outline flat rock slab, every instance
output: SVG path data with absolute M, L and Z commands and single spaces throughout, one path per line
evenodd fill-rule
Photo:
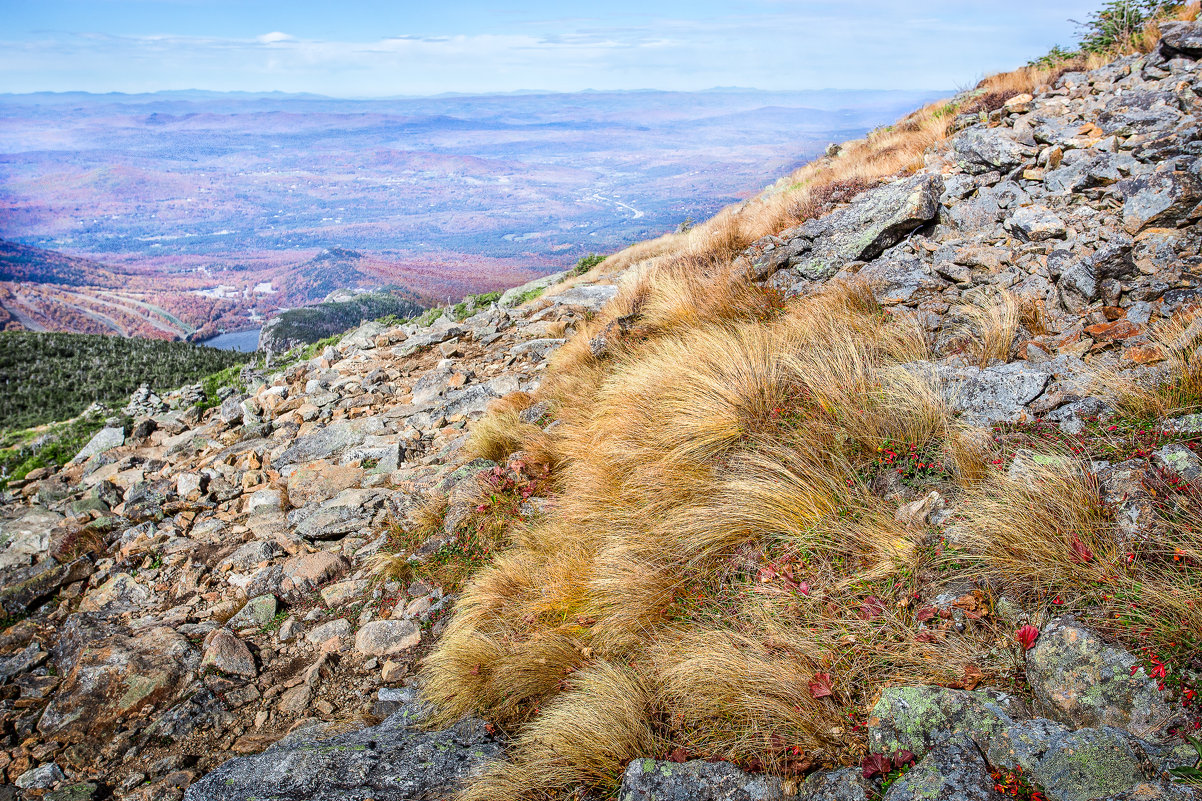
M 231 759 L 188 788 L 183 801 L 325 801 L 336 798 L 340 801 L 430 801 L 452 797 L 465 780 L 478 775 L 489 761 L 501 756 L 501 747 L 486 734 L 484 721 L 469 718 L 444 731 L 423 732 L 414 725 L 421 716 L 417 708 L 409 704 L 377 726 L 326 738 L 312 728 L 297 731 L 281 740 L 260 754 Z
M 748 774 L 729 763 L 698 760 L 681 763 L 640 758 L 630 763 L 623 775 L 619 793 L 619 801 L 776 801 L 785 799 L 779 777 Z

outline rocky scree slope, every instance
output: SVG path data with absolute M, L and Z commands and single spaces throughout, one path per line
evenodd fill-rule
M 0 766 L 10 781 L 0 797 L 163 799 L 428 799 L 448 797 L 500 758 L 507 743 L 491 725 L 469 716 L 447 730 L 426 730 L 413 667 L 441 632 L 454 595 L 427 580 L 372 582 L 374 556 L 392 547 L 396 527 L 410 529 L 431 496 L 446 498 L 439 528 L 409 558 L 423 577 L 422 564 L 488 558 L 467 545 L 462 524 L 508 492 L 517 521 L 550 512 L 536 479 L 520 459 L 499 463 L 469 458 L 466 428 L 500 398 L 537 390 L 550 356 L 619 290 L 588 283 L 518 308 L 495 307 L 457 324 L 443 317 L 428 327 L 364 325 L 310 361 L 251 380 L 248 393 L 230 392 L 217 410 L 201 411 L 188 390 L 161 399 L 144 393 L 131 402 L 132 428 L 107 427 L 61 472 L 41 471 L 10 487 L 0 524 L 0 602 L 8 619 L 0 639 Z M 1171 24 L 1157 53 L 1124 58 L 1091 73 L 1067 73 L 1039 97 L 1014 97 L 997 113 L 956 119 L 957 134 L 928 154 L 926 169 L 870 190 L 821 218 L 755 243 L 741 258 L 753 279 L 800 298 L 842 279 L 861 281 L 890 314 L 916 314 L 933 346 L 925 367 L 966 422 L 1023 426 L 1038 418 L 1047 432 L 1080 433 L 1116 412 L 1095 379 L 1102 368 L 1164 378 L 1172 349 L 1155 331 L 1198 302 L 1202 203 L 1202 25 Z M 1197 659 L 1181 666 L 1178 690 L 1165 686 L 1163 665 L 1100 636 L 1098 621 L 998 602 L 985 612 L 970 585 L 928 600 L 930 634 L 991 619 L 1022 636 L 1023 693 L 979 685 L 970 675 L 957 687 L 895 686 L 883 691 L 867 719 L 864 765 L 783 777 L 675 752 L 631 760 L 620 777 L 620 799 L 879 798 L 882 774 L 892 776 L 884 799 L 997 799 L 1016 768 L 1054 799 L 1187 799 L 1200 795 L 1168 774 L 1197 758 L 1177 733 L 1195 722 L 1179 688 L 1198 685 Z M 1190 449 L 1202 422 L 1183 415 L 1146 452 L 1092 465 L 1096 481 L 1135 540 L 1156 520 L 1149 487 L 1167 472 L 1186 484 L 1202 475 L 1202 462 Z M 935 489 L 906 505 L 904 514 L 954 546 L 957 522 Z M 971 308 L 999 309 L 1007 337 L 997 355 L 984 352 L 990 330 Z M 549 429 L 554 410 L 536 406 L 522 410 L 523 423 Z M 618 330 L 593 337 L 593 352 L 604 354 Z M 1038 298 L 1040 314 L 1023 312 L 1014 298 Z M 1003 467 L 1020 475 L 1028 463 L 1018 454 Z

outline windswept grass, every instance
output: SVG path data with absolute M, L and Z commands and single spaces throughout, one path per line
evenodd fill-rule
M 549 515 L 507 529 L 509 544 L 466 581 L 441 642 L 423 665 L 422 686 L 439 725 L 473 712 L 512 735 L 508 757 L 466 790 L 460 799 L 502 801 L 611 790 L 629 759 L 668 754 L 720 759 L 794 778 L 814 767 L 858 762 L 867 753 L 863 722 L 884 687 L 902 682 L 973 688 L 982 680 L 1021 688 L 1021 657 L 1008 626 L 994 620 L 994 591 L 1002 586 L 1036 607 L 1060 595 L 1069 606 L 1121 614 L 1121 602 L 1140 592 L 1140 621 L 1107 632 L 1179 644 L 1202 642 L 1197 574 L 1178 569 L 1199 559 L 1198 508 L 1177 500 L 1162 507 L 1165 522 L 1130 556 L 1086 466 L 1074 452 L 1051 453 L 1029 472 L 1009 474 L 1013 453 L 995 432 L 966 428 L 950 414 L 929 372 L 912 366 L 927 357 L 925 335 L 913 319 L 879 307 L 868 286 L 837 283 L 790 302 L 750 281 L 741 253 L 750 243 L 826 211 L 878 183 L 921 167 L 924 151 L 946 138 L 957 113 L 995 109 L 1013 94 L 1037 91 L 1085 59 L 988 78 L 963 103 L 937 103 L 801 169 L 763 194 L 686 231 L 627 248 L 592 269 L 620 278 L 618 296 L 556 353 L 537 394 L 506 399 L 474 426 L 471 452 L 499 459 L 543 450 L 554 455 Z M 969 299 L 962 313 L 979 365 L 1008 360 L 1019 331 L 1040 334 L 1047 312 L 1036 302 L 1005 294 Z M 955 534 L 898 513 L 899 506 L 926 497 L 933 485 L 953 501 Z M 934 608 L 934 598 L 967 578 L 981 587 L 955 600 L 963 625 L 951 626 L 951 610 Z M 519 411 L 544 400 L 555 410 L 552 432 L 521 421 Z M 1190 393 L 1195 345 L 1191 340 L 1171 365 Z

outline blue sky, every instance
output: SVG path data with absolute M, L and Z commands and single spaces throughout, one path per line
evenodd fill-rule
M 698 90 L 722 85 L 774 89 L 951 89 L 970 85 L 988 72 L 1009 69 L 1075 38 L 1071 19 L 1083 19 L 1100 0 L 928 0 L 921 2 L 887 0 L 715 2 L 711 0 L 538 0 L 534 2 L 423 0 L 289 0 L 0 0 L 0 92 L 59 91 L 145 91 L 187 89 L 312 92 L 343 97 L 528 90 L 639 89 Z

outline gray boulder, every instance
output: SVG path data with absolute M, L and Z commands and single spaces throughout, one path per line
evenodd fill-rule
M 799 790 L 797 797 L 805 801 L 865 801 L 876 796 L 876 788 L 874 784 L 863 777 L 862 771 L 857 768 L 845 768 L 837 770 L 811 773 L 805 780 Z
M 1034 242 L 1065 237 L 1066 229 L 1064 222 L 1055 214 L 1043 206 L 1027 206 L 1018 209 L 1006 220 L 1005 225 L 1006 229 L 1021 239 Z
M 967 738 L 959 737 L 935 747 L 917 764 L 891 786 L 882 801 L 1000 801 L 1004 797 L 995 790 L 988 766 L 975 744 Z
M 1202 57 L 1202 22 L 1169 21 L 1160 23 L 1161 40 L 1160 45 L 1161 52 L 1168 58 L 1182 55 L 1192 58 Z
M 938 211 L 943 182 L 939 175 L 916 175 L 860 194 L 851 204 L 822 218 L 808 222 L 802 228 L 803 233 L 814 240 L 815 257 L 837 262 L 874 259 L 909 233 L 935 217 Z
M 220 404 L 219 415 L 222 421 L 229 426 L 243 422 L 244 410 L 242 404 L 242 398 L 236 394 L 227 398 Z
M 289 735 L 260 754 L 230 759 L 187 789 L 183 801 L 248 801 L 265 798 L 274 801 L 325 801 L 336 798 L 345 801 L 428 801 L 451 797 L 466 780 L 479 774 L 488 762 L 501 756 L 501 748 L 487 734 L 483 720 L 468 718 L 446 730 L 429 732 L 416 727 L 422 717 L 418 707 L 407 705 L 376 726 L 325 738 L 324 727 L 305 728 Z
M 929 686 L 887 687 L 871 713 L 868 723 L 869 752 L 891 754 L 899 750 L 908 750 L 920 757 L 933 747 L 943 744 L 958 736 L 989 737 L 1002 732 L 1014 723 L 1009 713 L 991 697 L 983 693 Z
M 273 462 L 276 467 L 322 459 L 335 455 L 348 448 L 361 444 L 368 435 L 384 433 L 383 421 L 373 417 L 368 417 L 355 420 L 339 420 L 326 425 L 311 433 L 298 438 Z
M 1129 790 L 1146 777 L 1141 766 L 1134 739 L 1128 733 L 1112 728 L 1088 728 L 1062 735 L 1052 743 L 1044 757 L 1030 772 L 1031 778 L 1045 787 L 1050 797 L 1059 801 L 1086 801 Z
M 97 432 L 72 460 L 77 463 L 85 461 L 95 455 L 120 446 L 124 443 L 125 436 L 122 427 L 106 427 Z
M 649 759 L 639 759 L 630 763 L 623 775 L 619 791 L 619 801 L 783 801 L 784 797 L 779 777 L 747 774 L 730 763 L 698 760 L 679 763 Z
M 1039 712 L 1070 727 L 1113 726 L 1126 729 L 1140 737 L 1149 738 L 1173 715 L 1155 681 L 1145 673 L 1137 659 L 1130 653 L 1107 645 L 1091 632 L 1069 619 L 1056 619 L 1045 626 L 1034 646 L 1027 654 L 1027 676 Z
M 617 295 L 618 287 L 611 285 L 578 285 L 553 296 L 549 299 L 556 305 L 576 307 L 589 311 L 596 312 Z
M 1184 171 L 1166 171 L 1127 180 L 1118 185 L 1124 197 L 1123 214 L 1123 226 L 1128 233 L 1134 234 L 1150 226 L 1171 227 L 1183 220 L 1193 217 L 1195 208 L 1202 199 L 1202 182 L 1192 173 Z
M 1025 406 L 1042 394 L 1050 378 L 1050 373 L 1022 361 L 982 368 L 974 367 L 957 368 L 941 365 L 935 368 L 941 391 L 952 408 L 961 413 L 964 421 L 974 425 L 987 426 L 1001 422 L 1012 422 L 1018 419 Z
M 1027 157 L 1024 147 L 997 129 L 972 128 L 961 133 L 954 138 L 953 151 L 957 160 L 966 171 L 973 173 L 983 173 L 995 170 L 1007 171 L 1019 165 Z

